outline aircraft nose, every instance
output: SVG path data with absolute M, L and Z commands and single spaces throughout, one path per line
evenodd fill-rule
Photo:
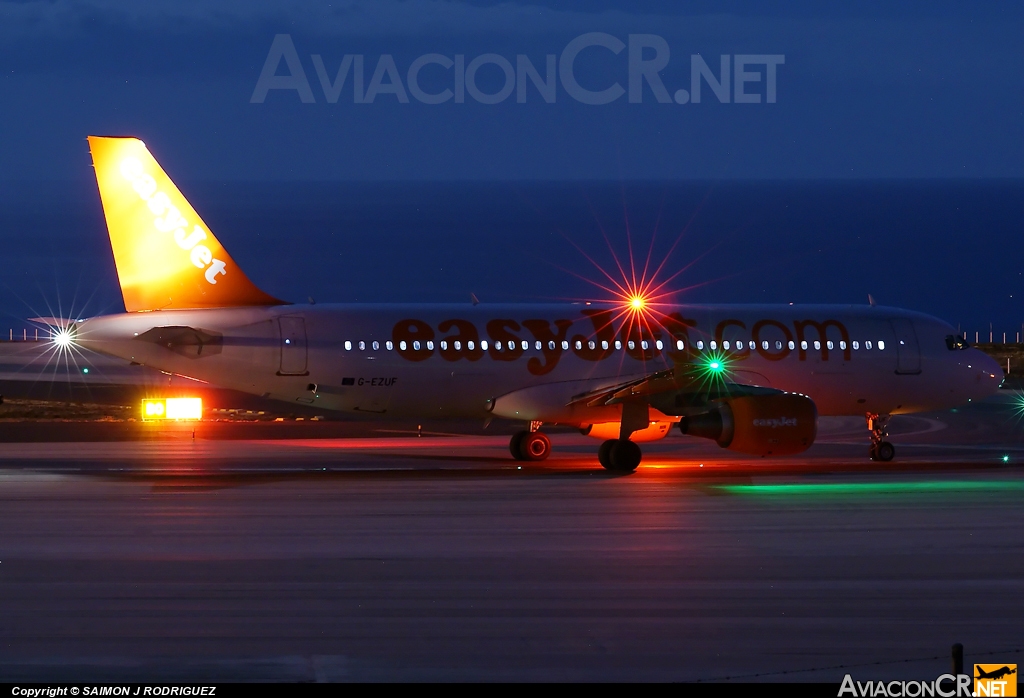
M 977 392 L 979 399 L 995 394 L 1000 387 L 1005 377 L 1003 369 L 995 359 L 979 351 L 978 355 L 972 363 L 975 370 L 975 380 L 978 388 Z

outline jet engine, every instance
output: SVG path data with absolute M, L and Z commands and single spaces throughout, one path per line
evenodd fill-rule
M 632 432 L 629 439 L 634 442 L 646 442 L 659 440 L 667 436 L 671 429 L 673 423 L 669 421 L 655 421 L 650 423 L 647 428 Z M 587 436 L 601 440 L 618 439 L 620 434 L 620 421 L 587 425 L 581 428 L 581 433 Z
M 678 427 L 682 433 L 715 440 L 721 447 L 740 452 L 760 456 L 797 454 L 809 449 L 816 436 L 817 409 L 813 401 L 804 395 L 789 393 L 749 396 L 722 399 L 708 412 L 682 417 Z

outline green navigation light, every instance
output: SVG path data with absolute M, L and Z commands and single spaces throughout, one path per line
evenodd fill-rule
M 701 355 L 694 357 L 694 361 L 690 366 L 691 376 L 698 380 L 702 390 L 707 390 L 712 393 L 722 390 L 730 379 L 731 373 L 731 360 L 724 352 L 716 348 L 706 352 L 702 351 Z

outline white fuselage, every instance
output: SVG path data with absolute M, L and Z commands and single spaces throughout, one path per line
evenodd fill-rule
M 308 305 L 143 312 L 91 318 L 78 324 L 76 342 L 85 348 L 255 395 L 342 412 L 425 418 L 500 416 L 514 419 L 580 424 L 617 420 L 621 407 L 567 407 L 575 395 L 675 366 L 722 358 L 726 382 L 806 394 L 815 402 L 820 415 L 894 414 L 948 408 L 993 394 L 1004 374 L 993 360 L 976 349 L 949 349 L 946 339 L 956 333 L 947 323 L 922 314 L 884 307 L 819 305 L 738 305 L 661 307 L 638 315 L 624 312 L 621 306 L 596 304 L 550 305 Z

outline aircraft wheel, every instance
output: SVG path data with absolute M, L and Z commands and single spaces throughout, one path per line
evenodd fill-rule
M 883 462 L 888 462 L 893 460 L 895 453 L 895 448 L 890 442 L 882 441 L 877 446 L 875 450 L 876 459 Z
M 521 460 L 536 461 L 541 461 L 546 459 L 550 455 L 551 449 L 551 443 L 549 438 L 544 434 L 540 432 L 533 432 L 531 433 L 526 433 L 519 442 Z
M 525 460 L 521 448 L 521 444 L 524 438 L 530 434 L 526 431 L 521 431 L 516 433 L 511 437 L 510 444 L 510 452 L 514 459 L 519 460 Z
M 641 448 L 633 442 L 626 439 L 615 440 L 609 451 L 609 461 L 612 466 L 611 469 L 617 472 L 633 472 L 639 466 L 642 456 Z
M 598 459 L 600 463 L 606 470 L 613 470 L 610 459 L 610 452 L 617 440 L 611 439 L 603 442 L 599 448 L 598 453 Z

